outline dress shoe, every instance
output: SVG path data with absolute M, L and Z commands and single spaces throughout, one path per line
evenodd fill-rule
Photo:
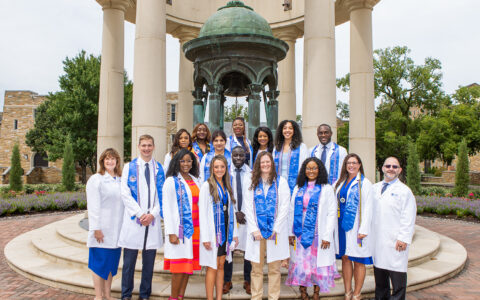
M 232 289 L 233 285 L 232 287 L 232 282 L 226 282 L 223 287 L 223 294 L 225 294 L 230 293 L 228 292 Z
M 250 282 L 246 281 L 244 281 L 244 283 L 243 287 L 246 291 L 247 294 L 251 295 L 251 286 Z

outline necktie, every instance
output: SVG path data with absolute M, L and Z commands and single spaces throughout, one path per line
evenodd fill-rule
M 321 155 L 321 160 L 324 165 L 325 165 L 326 161 L 327 149 L 326 145 L 323 146 L 323 151 Z
M 387 188 L 389 184 L 385 182 L 384 184 L 383 182 L 383 188 L 382 186 L 381 194 L 383 194 Z
M 242 195 L 241 176 L 241 169 L 237 169 L 239 168 L 235 169 L 236 173 L 236 185 L 237 195 L 238 207 L 238 211 L 241 211 L 243 197 Z
M 150 208 L 150 176 L 149 163 L 146 163 L 145 166 L 145 177 L 148 189 L 148 208 Z

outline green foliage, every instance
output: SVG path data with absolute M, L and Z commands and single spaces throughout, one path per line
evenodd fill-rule
M 407 177 L 407 184 L 410 188 L 414 194 L 418 194 L 420 190 L 420 183 L 421 179 L 419 165 L 419 158 L 417 153 L 415 144 L 410 141 L 409 145 L 406 169 Z
M 124 161 L 131 161 L 131 139 L 132 133 L 131 135 L 132 127 L 132 103 L 133 89 L 133 85 L 132 81 L 128 80 L 126 73 L 125 72 L 124 89 Z
M 342 126 L 337 128 L 337 143 L 347 149 L 349 149 L 349 123 L 347 122 Z
M 233 122 L 233 120 L 237 117 L 243 117 L 248 123 L 248 108 L 241 104 L 235 105 L 236 104 L 229 106 L 225 106 L 224 113 L 224 121 L 227 122 Z
M 459 87 L 456 91 L 452 96 L 453 100 L 457 103 L 462 104 L 473 105 L 477 103 L 480 98 L 480 86 L 478 85 L 473 85 L 469 86 Z
M 339 101 L 336 105 L 337 115 L 340 119 L 344 120 L 349 118 L 349 104 L 344 102 Z
M 455 179 L 455 194 L 462 197 L 466 196 L 468 192 L 468 188 L 470 180 L 469 175 L 469 165 L 467 149 L 467 145 L 465 139 L 459 144 L 458 153 L 456 170 Z
M 67 136 L 70 136 L 75 160 L 82 169 L 82 181 L 86 183 L 86 168 L 90 167 L 94 173 L 96 166 L 96 155 L 98 116 L 98 105 L 100 82 L 100 57 L 92 55 L 87 55 L 85 51 L 81 51 L 78 55 L 72 58 L 67 58 L 63 61 L 65 74 L 59 77 L 60 91 L 48 94 L 48 99 L 38 107 L 34 127 L 26 134 L 26 144 L 35 151 L 41 153 L 47 153 L 49 161 L 54 161 L 62 157 Z M 125 91 L 125 128 L 124 132 L 126 137 L 125 143 L 129 143 L 131 138 L 131 104 L 132 84 L 124 75 Z M 130 155 L 131 148 L 129 144 L 125 148 L 126 154 Z
M 296 122 L 301 122 L 302 120 L 302 115 L 296 115 Z
M 23 170 L 21 166 L 20 158 L 19 145 L 15 144 L 12 151 L 11 162 L 11 166 L 9 174 L 9 182 L 10 190 L 17 191 L 21 191 L 22 189 L 22 180 Z
M 66 191 L 73 191 L 75 187 L 75 166 L 73 150 L 72 145 L 69 138 L 68 137 L 65 143 L 63 158 L 62 175 L 62 185 L 65 187 Z

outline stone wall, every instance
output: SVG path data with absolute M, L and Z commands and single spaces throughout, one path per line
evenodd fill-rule
M 443 171 L 442 174 L 442 182 L 445 183 L 455 183 L 455 171 Z M 471 171 L 470 173 L 469 171 L 470 179 L 470 184 L 475 185 L 480 185 L 480 172 L 476 171 Z

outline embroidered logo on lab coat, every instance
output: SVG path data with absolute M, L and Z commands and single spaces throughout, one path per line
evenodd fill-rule
M 137 177 L 133 175 L 129 177 L 129 181 L 131 182 L 135 182 L 137 179 L 135 178 Z

